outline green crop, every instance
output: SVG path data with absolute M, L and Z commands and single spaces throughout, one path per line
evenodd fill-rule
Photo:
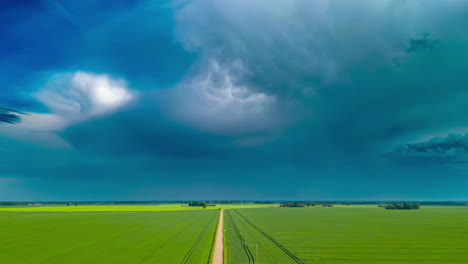
M 215 233 L 215 229 L 219 215 L 219 211 L 213 210 L 199 211 L 159 212 L 115 212 L 21 213 L 4 212 L 0 213 L 0 263 L 11 264 L 19 264 L 42 263 L 46 264 L 103 263 L 121 264 L 142 263 L 184 263 L 203 264 L 208 262 Z
M 410 211 L 388 210 L 381 208 L 365 206 L 357 207 L 350 206 L 330 208 L 315 207 L 309 208 L 269 208 L 250 210 L 243 209 L 231 210 L 227 213 L 225 222 L 228 264 L 247 263 L 294 263 L 367 264 L 394 263 L 402 264 L 417 263 L 431 264 L 436 263 L 468 263 L 468 207 L 430 207 Z
M 202 207 L 190 207 L 185 204 L 163 204 L 159 205 L 91 205 L 69 206 L 34 206 L 12 207 L 0 207 L 0 212 L 142 212 L 165 211 L 197 210 L 209 210 L 228 209 L 251 208 L 278 207 L 278 205 L 266 204 L 233 204 L 209 206 L 205 209 Z

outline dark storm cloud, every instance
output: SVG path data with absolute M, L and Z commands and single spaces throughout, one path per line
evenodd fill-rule
M 431 34 L 425 33 L 422 38 L 414 39 L 410 39 L 409 42 L 410 46 L 407 50 L 408 53 L 413 53 L 422 50 L 427 49 L 431 49 L 435 47 L 439 44 L 440 44 L 440 40 L 438 39 L 433 39 L 429 38 L 429 36 Z
M 13 110 L 0 107 L 0 124 L 2 123 L 6 123 L 13 124 L 21 122 L 21 119 L 19 115 L 18 115 L 19 113 Z
M 299 187 L 308 196 L 315 189 L 332 194 L 373 193 L 355 184 L 363 181 L 390 193 L 382 182 L 412 177 L 413 182 L 399 193 L 409 195 L 420 180 L 433 177 L 432 190 L 439 186 L 435 176 L 449 166 L 438 166 L 439 170 L 419 172 L 417 165 L 410 169 L 399 164 L 390 164 L 377 156 L 401 142 L 407 142 L 435 133 L 445 133 L 453 128 L 468 127 L 467 52 L 468 3 L 463 1 L 419 0 L 411 1 L 371 0 L 341 1 L 273 0 L 247 1 L 225 1 L 193 0 L 184 1 L 114 1 L 111 8 L 107 1 L 46 1 L 38 7 L 23 9 L 2 16 L 2 22 L 13 21 L 8 30 L 0 29 L 0 33 L 4 38 L 0 77 L 0 100 L 4 106 L 31 112 L 16 126 L 0 126 L 0 147 L 12 154 L 1 159 L 0 176 L 46 179 L 69 179 L 94 178 L 103 185 L 113 176 L 125 185 L 147 178 L 145 185 L 162 186 L 170 180 L 192 184 L 201 178 L 229 182 L 254 182 L 255 188 L 273 195 L 277 191 L 293 197 Z M 449 148 L 455 141 L 465 142 L 465 135 L 455 140 L 449 137 L 443 143 L 429 142 L 405 145 L 387 155 L 405 161 L 432 160 L 434 164 L 464 162 L 464 148 Z M 303 186 L 284 184 L 284 177 L 304 182 Z M 77 85 L 72 77 L 78 75 L 89 81 Z M 70 76 L 55 86 L 53 81 L 65 75 Z M 94 105 L 97 111 L 87 111 L 85 105 Z M 346 187 L 337 187 L 336 181 L 347 182 Z M 446 173 L 455 179 L 459 173 L 451 171 Z M 55 149 L 48 145 L 49 140 L 61 148 Z
M 306 153 L 295 153 L 299 156 L 316 157 L 327 151 L 333 160 L 333 153 L 377 153 L 392 140 L 465 125 L 464 114 L 467 110 L 464 71 L 468 65 L 463 50 L 467 40 L 459 37 L 465 25 L 462 15 L 466 5 L 461 2 L 448 3 L 439 1 L 404 3 L 362 1 L 362 8 L 342 2 L 318 1 L 279 1 L 274 6 L 247 1 L 229 2 L 229 8 L 212 1 L 192 1 L 175 10 L 167 9 L 172 5 L 152 7 L 145 5 L 132 6 L 126 15 L 104 23 L 105 19 L 93 18 L 101 25 L 86 33 L 85 58 L 96 58 L 95 63 L 84 63 L 92 69 L 112 72 L 129 78 L 129 86 L 133 89 L 151 89 L 143 79 L 150 78 L 157 87 L 159 77 L 172 76 L 159 69 L 183 69 L 187 66 L 172 66 L 170 60 L 191 62 L 184 52 L 179 52 L 182 47 L 200 55 L 191 69 L 170 95 L 152 95 L 154 99 L 140 102 L 143 106 L 114 116 L 97 119 L 68 128 L 63 134 L 75 147 L 101 150 L 119 148 L 121 153 L 137 151 L 141 148 L 168 154 L 193 156 L 235 152 L 232 142 L 255 142 L 268 145 L 273 140 L 282 142 L 281 146 L 307 146 Z M 170 24 L 172 12 L 175 16 L 176 38 L 156 32 Z M 417 48 L 417 52 L 407 53 L 407 49 L 415 49 L 413 42 L 432 42 L 440 39 L 444 41 L 429 48 Z M 422 6 L 432 16 L 420 16 Z M 80 134 L 90 134 L 90 141 L 83 140 Z M 128 129 L 115 124 L 131 124 Z M 290 152 L 281 147 L 275 152 Z M 401 20 L 402 13 L 408 16 L 408 20 Z M 162 14 L 151 20 L 156 11 Z M 151 116 L 151 120 L 143 120 L 142 116 Z M 116 141 L 107 136 L 111 131 Z M 150 44 L 157 40 L 162 46 Z M 243 17 L 236 16 L 237 12 L 243 12 Z M 133 35 L 125 37 L 127 30 Z M 349 29 L 349 24 L 359 25 Z M 108 42 L 116 44 L 107 47 Z
M 274 117 L 272 124 L 267 129 L 282 129 L 299 120 L 299 129 L 289 132 L 298 136 L 313 148 L 328 141 L 329 145 L 320 147 L 327 150 L 339 152 L 363 148 L 367 151 L 376 151 L 389 141 L 402 137 L 410 137 L 436 130 L 443 130 L 465 124 L 466 106 L 464 102 L 468 96 L 465 88 L 467 83 L 465 76 L 466 62 L 464 47 L 467 41 L 463 36 L 467 4 L 462 1 L 418 1 L 412 2 L 376 1 L 360 1 L 361 4 L 333 1 L 279 1 L 274 4 L 246 1 L 229 2 L 228 6 L 211 1 L 192 1 L 177 14 L 177 36 L 188 49 L 198 52 L 204 59 L 197 62 L 194 67 L 198 77 L 205 71 L 208 76 L 217 76 L 210 65 L 215 62 L 218 67 L 229 73 L 219 76 L 223 80 L 231 80 L 229 87 L 242 87 L 251 92 L 275 98 L 272 104 L 260 104 L 266 108 L 261 114 L 245 112 L 244 122 L 235 119 L 228 124 L 210 118 L 219 124 L 209 124 L 222 134 L 229 125 L 246 130 L 256 123 Z M 189 111 L 181 120 L 195 120 L 193 126 L 204 127 L 200 124 L 210 121 L 197 119 L 190 116 L 200 117 L 205 101 L 197 100 L 197 95 L 184 98 L 198 106 L 198 111 Z M 218 116 L 227 119 L 234 110 L 229 107 L 229 111 L 219 111 Z M 176 111 L 183 105 L 174 103 L 169 110 Z M 225 85 L 218 85 L 218 91 L 223 92 Z M 188 81 L 189 86 L 203 86 L 197 82 L 193 85 Z
M 255 155 L 248 152 L 255 151 L 264 141 L 269 142 L 271 135 L 267 133 L 250 133 L 238 135 L 223 135 L 201 131 L 184 124 L 165 118 L 157 99 L 159 93 L 146 93 L 140 97 L 139 102 L 126 109 L 104 117 L 72 125 L 60 133 L 64 139 L 78 149 L 90 153 L 99 153 L 105 156 L 128 156 L 144 154 L 154 158 L 182 160 L 193 159 L 216 159 L 227 159 Z
M 383 156 L 390 159 L 407 160 L 426 161 L 445 164 L 468 163 L 468 134 L 463 135 L 455 134 L 451 134 L 444 138 L 440 137 L 433 138 L 425 142 L 408 144 L 402 145 L 394 149 L 392 152 L 384 154 Z
M 341 84 L 349 82 L 349 74 L 358 68 L 371 70 L 391 62 L 393 58 L 405 55 L 407 49 L 434 46 L 435 38 L 440 38 L 441 33 L 449 29 L 440 27 L 437 22 L 449 22 L 450 16 L 454 15 L 453 21 L 459 19 L 456 7 L 461 9 L 467 5 L 460 2 L 426 1 L 406 2 L 357 0 L 353 2 L 331 1 L 247 1 L 243 0 L 227 3 L 200 0 L 190 2 L 176 14 L 176 34 L 186 48 L 218 62 L 223 67 L 232 68 L 231 63 L 236 62 L 243 66 L 235 70 L 236 81 L 254 90 L 301 99 L 309 97 L 332 84 Z M 432 36 L 423 37 L 425 30 L 431 30 Z M 432 17 L 428 18 L 422 16 L 422 10 Z M 202 66 L 209 60 L 201 60 Z M 242 17 L 237 14 L 242 13 Z
M 154 156 L 168 156 L 176 158 L 188 158 L 186 157 L 198 158 L 206 156 L 215 157 L 228 156 L 233 154 L 226 150 L 227 140 L 225 137 L 213 134 L 206 134 L 174 122 L 162 121 L 160 115 L 154 112 L 136 111 L 129 111 L 124 113 L 120 113 L 104 118 L 72 126 L 61 133 L 63 137 L 77 148 L 94 153 L 100 153 L 106 155 L 114 155 L 121 156 L 132 155 L 136 153 L 144 154 Z

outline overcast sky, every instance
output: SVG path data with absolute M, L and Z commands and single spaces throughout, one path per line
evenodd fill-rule
M 431 200 L 468 200 L 468 92 L 468 1 L 460 0 L 314 0 L 242 0 L 228 1 L 206 0 L 125 0 L 59 0 L 21 1 L 5 0 L 0 5 L 0 200 L 163 200 L 186 199 Z

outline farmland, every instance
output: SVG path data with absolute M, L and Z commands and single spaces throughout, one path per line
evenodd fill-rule
M 50 263 L 185 263 L 207 263 L 209 260 L 219 214 L 219 210 L 195 211 L 159 212 L 71 212 L 67 213 L 57 212 L 0 212 L 0 262 L 9 264 Z
M 335 264 L 356 263 L 423 263 L 427 264 L 444 263 L 468 263 L 468 207 L 429 207 L 413 211 L 396 211 L 367 206 L 355 207 L 351 206 L 330 208 L 315 207 L 309 208 L 268 208 L 252 210 L 243 209 L 226 211 L 225 227 L 227 249 L 226 253 L 227 263 L 330 263 Z
M 373 205 L 341 206 L 330 208 L 317 207 L 297 208 L 280 208 L 275 205 L 221 205 L 205 209 L 172 204 L 168 205 L 117 205 L 59 206 L 0 208 L 0 259 L 2 263 L 13 264 L 46 263 L 115 263 L 119 264 L 148 263 L 208 263 L 213 253 L 213 244 L 220 210 L 214 210 L 224 208 L 225 264 L 305 263 L 355 264 L 416 263 L 432 264 L 439 263 L 468 263 L 468 207 L 424 207 L 419 210 L 386 210 Z
M 209 206 L 205 209 L 202 207 L 190 207 L 180 204 L 162 204 L 158 205 L 91 205 L 69 206 L 34 206 L 12 207 L 0 207 L 0 212 L 147 212 L 170 211 L 202 210 L 234 209 L 245 208 L 255 208 L 274 207 L 278 207 L 278 205 L 268 204 L 221 204 L 214 206 Z

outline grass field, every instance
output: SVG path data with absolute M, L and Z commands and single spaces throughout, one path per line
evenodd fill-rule
M 190 207 L 180 204 L 162 204 L 160 205 L 95 205 L 73 206 L 33 206 L 11 207 L 4 207 L 0 208 L 0 212 L 144 212 L 167 211 L 196 210 L 208 210 L 229 209 L 252 208 L 277 207 L 279 205 L 269 204 L 234 204 L 209 206 L 205 209 L 202 207 Z
M 229 210 L 226 215 L 225 228 L 227 250 L 226 255 L 228 264 L 247 263 L 328 263 L 332 264 L 359 263 L 377 264 L 382 263 L 422 263 L 426 264 L 445 263 L 468 263 L 468 207 L 433 207 L 410 211 L 396 210 L 387 210 L 373 206 L 361 206 L 363 207 L 307 208 L 268 208 L 252 210 Z
M 67 213 L 55 212 L 42 213 L 38 212 L 31 213 L 25 212 L 0 212 L 0 263 L 10 264 L 51 263 L 114 263 L 136 263 L 140 264 L 149 263 L 189 263 L 200 264 L 207 263 L 210 257 L 219 211 L 215 210 L 197 211 L 157 212 L 74 212 Z
M 225 211 L 224 227 L 226 244 L 225 255 L 227 264 L 305 263 L 356 264 L 420 263 L 424 264 L 447 263 L 468 263 L 468 207 L 424 207 L 418 211 L 388 210 L 374 206 L 342 206 L 331 208 L 314 207 L 308 208 L 274 208 L 269 205 L 225 205 L 207 208 L 185 207 L 178 205 L 116 206 L 68 206 L 0 208 L 0 263 L 16 264 L 43 263 L 115 263 L 119 264 L 172 263 L 208 263 L 211 255 L 217 221 L 220 208 L 231 209 Z

